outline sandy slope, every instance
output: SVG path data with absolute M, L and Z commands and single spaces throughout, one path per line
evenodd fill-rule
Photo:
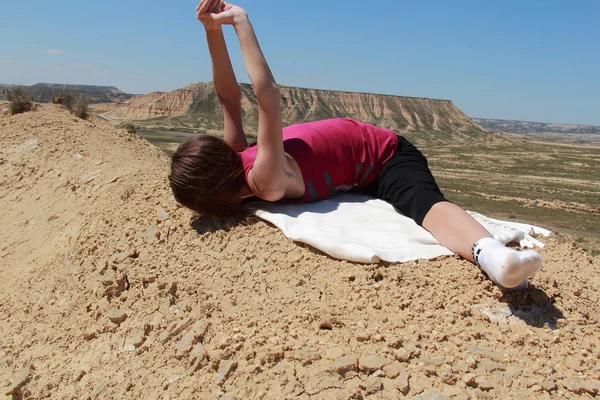
M 0 294 L 0 386 L 16 398 L 219 398 L 381 398 L 441 394 L 454 398 L 590 398 L 600 391 L 599 258 L 593 258 L 562 238 L 548 240 L 543 271 L 533 280 L 531 290 L 505 297 L 467 262 L 454 258 L 406 264 L 366 266 L 337 261 L 287 240 L 273 227 L 251 218 L 244 222 L 200 220 L 190 229 L 191 214 L 173 203 L 166 181 L 168 159 L 148 143 L 95 118 L 90 122 L 78 120 L 56 106 L 47 105 L 30 114 L 0 117 L 0 273 L 4 282 Z

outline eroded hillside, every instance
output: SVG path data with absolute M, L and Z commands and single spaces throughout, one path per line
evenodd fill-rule
M 285 238 L 277 229 L 253 217 L 242 220 L 198 219 L 175 203 L 167 185 L 168 157 L 143 139 L 98 119 L 81 121 L 59 106 L 43 105 L 34 112 L 13 116 L 0 112 L 0 268 L 4 288 L 0 292 L 0 392 L 17 399 L 106 399 L 129 398 L 152 399 L 347 399 L 448 398 L 458 399 L 489 398 L 589 399 L 600 393 L 600 287 L 599 260 L 560 237 L 547 240 L 543 269 L 531 281 L 532 286 L 524 292 L 503 295 L 472 264 L 454 257 L 401 264 L 362 265 L 333 259 Z
M 338 117 L 352 118 L 398 131 L 424 131 L 431 132 L 480 134 L 484 131 L 450 101 L 433 99 L 309 89 L 281 86 L 283 120 L 286 125 L 320 119 Z M 137 120 L 138 125 L 153 126 L 209 129 L 216 130 L 222 129 L 222 115 L 213 84 L 209 82 L 196 84 L 168 93 L 155 93 L 148 95 L 135 97 L 121 105 L 100 105 L 95 108 L 99 111 L 107 111 L 102 115 L 106 118 L 116 120 Z M 245 125 L 251 133 L 257 128 L 258 106 L 256 97 L 250 85 L 240 84 Z

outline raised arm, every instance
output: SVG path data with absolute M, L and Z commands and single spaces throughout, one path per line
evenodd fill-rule
M 241 8 L 224 2 L 224 8 L 222 12 L 205 14 L 202 18 L 212 22 L 217 25 L 226 24 L 232 24 L 236 31 L 240 44 L 244 64 L 256 94 L 259 105 L 258 143 L 257 156 L 250 174 L 249 185 L 253 192 L 265 200 L 276 201 L 283 197 L 290 181 L 291 167 L 284 153 L 282 133 L 282 127 L 279 90 L 263 54 L 247 14 Z
M 198 13 L 198 17 L 203 23 L 206 29 L 206 33 L 207 41 L 212 62 L 213 79 L 216 95 L 223 111 L 224 121 L 224 139 L 237 153 L 247 147 L 247 142 L 243 128 L 241 112 L 241 94 L 230 59 L 221 26 L 204 23 L 200 17 L 204 13 L 203 8 L 209 3 L 205 0 L 200 2 L 197 9 Z M 219 0 L 213 7 L 218 8 L 223 7 Z

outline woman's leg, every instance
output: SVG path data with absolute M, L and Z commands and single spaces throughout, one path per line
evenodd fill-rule
M 433 205 L 423 220 L 422 226 L 434 235 L 441 244 L 468 260 L 477 263 L 492 281 L 506 288 L 513 288 L 518 286 L 535 273 L 541 267 L 541 256 L 534 250 L 518 251 L 508 248 L 501 243 L 493 239 L 489 232 L 472 217 L 460 207 L 444 200 Z M 474 247 L 477 254 L 475 261 L 473 254 Z

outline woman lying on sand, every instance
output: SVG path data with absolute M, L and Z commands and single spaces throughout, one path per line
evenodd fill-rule
M 391 131 L 348 119 L 335 119 L 299 124 L 283 128 L 280 107 L 280 92 L 260 47 L 247 14 L 242 8 L 219 0 L 201 0 L 197 10 L 197 17 L 204 25 L 212 61 L 215 89 L 224 113 L 224 140 L 206 135 L 184 141 L 173 156 L 169 179 L 176 201 L 201 214 L 223 215 L 239 212 L 244 198 L 255 197 L 268 201 L 311 202 L 329 198 L 339 191 L 358 190 L 389 202 L 398 210 L 432 233 L 442 245 L 479 266 L 494 283 L 505 288 L 523 287 L 527 281 L 541 266 L 541 255 L 534 250 L 516 251 L 493 239 L 487 230 L 462 209 L 446 200 L 430 171 L 425 157 L 407 140 Z M 244 63 L 259 103 L 258 142 L 248 148 L 242 124 L 241 111 L 241 95 L 229 57 L 221 25 L 232 25 L 237 33 Z

